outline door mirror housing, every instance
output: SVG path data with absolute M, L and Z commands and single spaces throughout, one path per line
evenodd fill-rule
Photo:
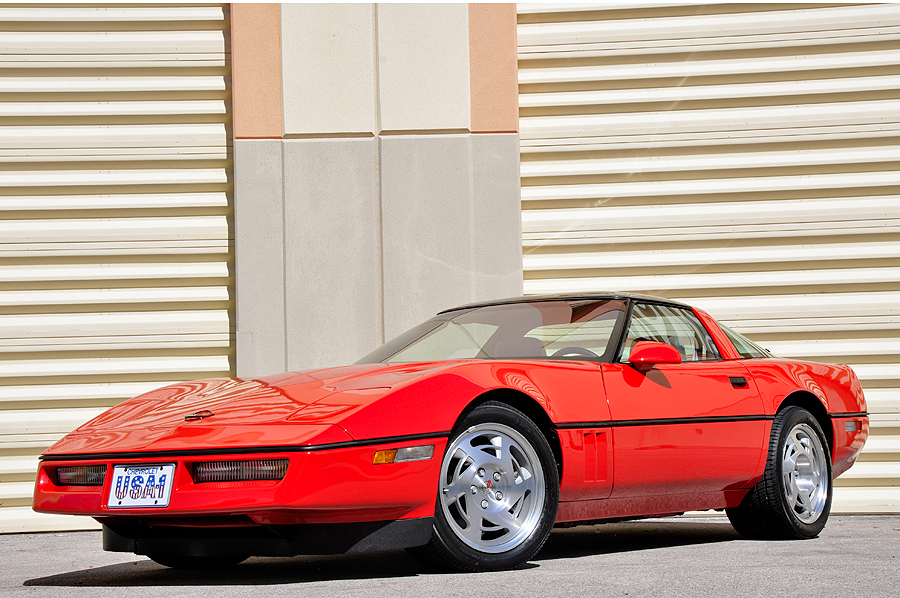
M 682 362 L 681 355 L 676 348 L 666 343 L 647 341 L 641 341 L 636 343 L 631 352 L 628 361 L 631 365 L 640 370 L 646 370 L 660 364 L 678 364 Z

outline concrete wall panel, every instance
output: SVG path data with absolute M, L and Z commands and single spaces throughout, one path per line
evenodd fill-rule
M 390 339 L 410 327 L 434 315 L 437 311 L 471 301 L 472 217 L 470 144 L 468 135 L 452 136 L 418 136 L 389 137 L 381 139 L 384 278 L 385 338 Z
M 469 130 L 470 125 L 468 5 L 464 4 L 378 4 L 377 10 L 380 125 L 382 131 Z
M 285 140 L 285 266 L 287 314 L 287 365 L 289 369 L 304 369 L 351 363 L 381 344 L 381 295 L 380 230 L 377 188 L 376 139 L 309 140 Z
M 284 252 L 282 174 L 282 142 L 278 140 L 234 140 L 235 196 L 235 220 L 237 375 L 264 375 L 285 371 L 284 303 L 285 299 L 283 257 Z
M 518 134 L 482 134 L 471 136 L 473 185 L 473 235 L 472 292 L 474 300 L 484 300 L 521 295 L 523 291 L 519 145 Z
M 374 7 L 370 4 L 310 4 L 282 4 L 282 51 L 284 98 L 284 126 L 286 135 L 375 132 L 375 116 Z

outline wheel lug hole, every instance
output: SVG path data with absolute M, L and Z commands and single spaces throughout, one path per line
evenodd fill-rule
M 497 500 L 502 500 L 503 496 L 502 492 L 497 491 L 495 496 Z
M 487 509 L 489 504 L 487 500 L 485 499 L 481 501 L 481 506 L 483 509 Z
M 479 468 L 477 473 L 479 477 L 484 477 L 485 473 L 485 469 L 481 468 Z
M 476 486 L 472 485 L 470 488 L 470 490 L 473 495 L 477 494 L 477 490 Z
M 499 472 L 495 472 L 492 477 L 494 481 L 500 481 L 501 477 L 500 473 Z

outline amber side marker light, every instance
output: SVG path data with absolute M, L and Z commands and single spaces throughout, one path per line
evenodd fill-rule
M 89 465 L 85 466 L 64 466 L 56 468 L 56 475 L 57 485 L 62 486 L 102 486 L 104 482 L 107 466 L 105 465 Z
M 282 480 L 286 473 L 289 461 L 287 458 L 281 459 L 266 459 L 235 461 L 221 461 L 197 462 L 193 464 L 192 475 L 194 483 L 270 480 Z
M 434 449 L 434 445 L 427 445 L 423 446 L 409 447 L 395 449 L 389 449 L 376 451 L 373 460 L 373 464 L 384 464 L 428 460 L 433 457 Z

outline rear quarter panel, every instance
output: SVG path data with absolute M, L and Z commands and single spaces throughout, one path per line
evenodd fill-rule
M 867 440 L 869 426 L 866 403 L 861 385 L 856 375 L 849 366 L 773 359 L 754 360 L 743 361 L 759 387 L 765 411 L 770 415 L 775 414 L 784 402 L 800 391 L 815 396 L 821 403 L 828 415 L 827 426 L 822 426 L 831 446 L 834 478 L 839 476 L 852 466 Z
M 866 411 L 866 404 L 860 383 L 850 367 L 845 365 L 836 365 L 778 359 L 755 359 L 742 361 L 744 365 L 755 379 L 767 414 L 774 414 L 787 397 L 797 392 L 807 392 L 817 397 L 828 413 L 858 413 Z

